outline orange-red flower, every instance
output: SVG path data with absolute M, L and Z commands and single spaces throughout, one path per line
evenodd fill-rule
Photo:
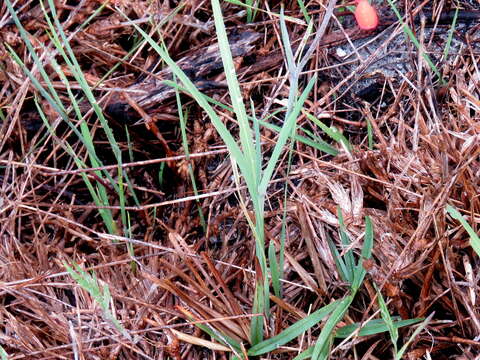
M 372 30 L 376 28 L 379 22 L 377 13 L 375 8 L 370 4 L 368 0 L 356 0 L 357 5 L 354 14 L 359 27 L 363 30 Z

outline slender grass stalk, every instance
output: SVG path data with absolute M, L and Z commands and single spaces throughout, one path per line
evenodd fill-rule
M 255 0 L 246 0 L 245 3 L 247 5 L 246 9 L 247 13 L 247 23 L 249 23 L 253 22 L 254 17 L 254 13 L 252 7 L 253 9 L 254 1 Z
M 453 218 L 459 221 L 470 237 L 470 244 L 479 257 L 480 255 L 480 239 L 479 235 L 475 232 L 471 226 L 456 208 L 450 205 L 447 205 L 446 210 L 450 215 Z
M 447 60 L 449 53 L 454 32 L 455 32 L 456 25 L 459 11 L 459 10 L 458 6 L 455 10 L 454 19 L 453 17 L 451 28 L 449 31 L 449 33 L 445 47 L 443 57 L 445 61 Z
M 70 275 L 82 288 L 86 290 L 99 305 L 106 320 L 113 324 L 116 329 L 128 340 L 132 342 L 132 338 L 123 326 L 116 318 L 110 308 L 110 304 L 112 300 L 109 289 L 108 284 L 99 285 L 97 278 L 93 271 L 91 276 L 76 263 L 72 263 L 73 268 L 64 262 L 64 266 Z
M 379 289 L 375 286 L 377 293 L 377 299 L 379 306 L 382 318 L 388 329 L 393 346 L 395 357 L 398 351 L 397 345 L 398 341 L 398 328 L 394 326 L 394 321 L 388 310 L 387 305 Z
M 8 355 L 4 348 L 0 345 L 0 359 L 3 360 L 8 360 Z
M 181 101 L 179 92 L 177 88 L 175 88 L 175 92 L 180 122 L 180 126 L 182 139 L 182 145 L 186 156 L 185 161 L 187 162 L 188 170 L 193 189 L 194 195 L 198 197 L 198 192 L 196 182 L 191 163 L 190 155 L 187 137 L 186 128 L 186 122 L 185 118 L 187 113 L 184 114 Z M 200 220 L 204 233 L 208 232 L 207 231 L 207 227 L 205 219 L 201 205 L 199 200 L 197 198 L 196 202 L 197 208 L 199 215 Z
M 308 10 L 303 0 L 297 0 L 297 2 L 305 19 L 307 23 L 310 23 L 311 19 L 310 15 L 308 14 Z
M 430 322 L 434 315 L 434 313 L 432 313 L 420 324 L 412 334 L 404 345 L 400 348 L 399 352 L 395 355 L 394 360 L 400 360 L 402 359 L 405 352 L 410 344 Z
M 354 149 L 348 140 L 337 128 L 333 127 L 329 127 L 321 121 L 311 114 L 305 111 L 302 111 L 303 114 L 306 115 L 309 120 L 310 120 L 322 129 L 328 136 L 341 145 L 344 146 L 347 151 L 350 152 Z
M 384 321 L 383 319 L 375 319 L 365 323 L 367 324 L 356 323 L 344 326 L 340 328 L 335 332 L 334 337 L 338 339 L 344 339 L 349 337 L 357 331 L 359 337 L 364 336 L 371 336 L 376 334 L 383 333 L 389 331 L 389 327 Z M 408 326 L 413 325 L 423 320 L 419 318 L 414 319 L 402 320 L 398 317 L 393 317 L 394 321 L 393 324 L 396 329 Z M 294 360 L 302 360 L 311 358 L 314 350 L 314 346 L 311 346 L 303 352 L 294 358 Z
M 310 138 L 296 134 L 293 134 L 292 140 L 294 140 L 320 151 L 333 156 L 337 155 L 338 151 L 323 140 L 315 135 L 310 133 L 308 130 L 301 128 L 302 132 L 309 134 Z M 267 119 L 262 120 L 260 119 L 256 119 L 262 127 L 273 131 L 279 133 L 282 127 L 265 121 L 286 109 L 284 108 L 279 109 L 281 110 L 277 110 L 268 116 Z M 212 104 L 230 112 L 233 112 L 233 108 L 229 106 L 219 102 L 209 96 L 202 94 L 208 102 Z M 175 88 L 179 89 L 179 91 L 188 92 L 186 88 L 180 86 L 174 82 L 166 80 L 164 83 Z M 254 119 L 253 116 L 248 116 L 249 121 L 253 123 Z
M 286 344 L 306 331 L 316 325 L 338 307 L 340 303 L 339 301 L 335 301 L 317 310 L 308 316 L 298 321 L 284 330 L 279 334 L 256 345 L 249 349 L 248 354 L 250 356 L 258 356 L 272 351 L 278 348 L 278 347 Z
M 367 118 L 367 130 L 368 148 L 369 150 L 373 150 L 373 145 L 374 147 L 373 140 L 373 128 L 371 123 Z
M 338 329 L 335 333 L 335 338 L 340 338 L 342 339 L 350 337 L 354 332 L 358 331 L 358 335 L 359 336 L 369 336 L 385 332 L 390 331 L 390 325 L 386 323 L 384 319 L 376 319 L 368 321 L 366 324 L 357 323 L 346 325 Z M 423 318 L 419 318 L 403 320 L 397 316 L 391 316 L 393 327 L 398 331 L 399 328 L 412 325 L 424 320 Z
M 158 179 L 160 188 L 162 188 L 164 184 L 164 174 L 166 165 L 165 162 L 163 162 L 159 164 Z
M 134 23 L 131 23 L 143 37 L 158 53 L 191 95 L 206 112 L 228 148 L 232 160 L 238 167 L 249 192 L 255 215 L 254 222 L 251 222 L 255 238 L 256 254 L 258 262 L 257 278 L 253 309 L 255 313 L 269 314 L 269 271 L 265 251 L 264 226 L 264 210 L 267 187 L 272 177 L 279 158 L 288 139 L 292 136 L 298 116 L 308 95 L 316 80 L 316 76 L 312 77 L 303 92 L 298 97 L 298 79 L 303 68 L 315 49 L 308 48 L 307 56 L 302 58 L 298 65 L 293 65 L 293 55 L 290 48 L 289 61 L 290 67 L 295 66 L 292 77 L 286 117 L 271 156 L 262 172 L 260 144 L 254 144 L 255 134 L 250 125 L 245 106 L 242 99 L 220 7 L 219 0 L 211 0 L 219 46 L 233 109 L 239 125 L 240 147 L 236 142 L 232 135 L 217 115 L 204 95 L 200 93 L 193 83 L 170 57 L 163 45 L 159 44 Z M 263 339 L 263 320 L 258 317 L 253 317 L 251 325 L 251 343 L 254 345 Z M 312 46 L 315 47 L 321 37 L 332 14 L 335 1 L 331 0 L 325 18 Z M 289 35 L 283 37 L 286 42 Z M 248 213 L 247 218 L 250 224 Z
M 363 259 L 370 259 L 372 254 L 373 242 L 373 227 L 370 219 L 367 215 L 365 219 L 365 229 L 364 244 L 361 252 L 361 256 L 356 265 L 353 255 L 353 250 L 349 249 L 344 256 L 344 260 L 339 256 L 338 252 L 332 252 L 339 270 L 345 277 L 350 286 L 350 293 L 342 299 L 325 324 L 318 338 L 311 355 L 312 360 L 326 359 L 332 341 L 334 336 L 334 330 L 336 326 L 343 318 L 352 303 L 357 292 L 361 285 L 366 274 L 366 271 L 363 266 Z M 339 231 L 342 244 L 344 246 L 350 245 L 350 241 L 344 227 L 341 211 L 338 211 L 340 227 Z
M 410 39 L 416 47 L 418 51 L 421 51 L 422 56 L 425 60 L 429 66 L 432 71 L 436 74 L 442 85 L 446 85 L 446 83 L 437 67 L 433 62 L 428 54 L 424 51 L 422 46 L 417 39 L 414 34 L 411 28 L 404 22 L 402 17 L 400 13 L 395 5 L 392 0 L 387 0 L 390 6 L 394 12 L 398 19 L 405 33 Z
M 211 2 L 220 52 L 223 64 L 230 97 L 232 104 L 239 126 L 239 134 L 242 152 L 246 166 L 242 172 L 242 175 L 247 185 L 250 195 L 255 214 L 256 254 L 260 267 L 260 273 L 257 273 L 257 282 L 254 301 L 254 311 L 262 313 L 268 316 L 269 312 L 269 294 L 268 269 L 265 251 L 264 224 L 264 209 L 265 193 L 259 191 L 259 186 L 258 182 L 262 177 L 262 171 L 258 164 L 262 162 L 258 157 L 259 155 L 253 142 L 254 136 L 248 120 L 245 106 L 242 98 L 239 84 L 236 73 L 220 6 L 219 0 L 212 0 Z M 252 344 L 257 343 L 263 339 L 263 322 L 260 317 L 252 318 L 251 337 Z

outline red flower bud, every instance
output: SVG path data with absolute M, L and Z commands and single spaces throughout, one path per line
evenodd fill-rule
M 354 14 L 359 27 L 363 30 L 372 30 L 376 28 L 379 22 L 377 13 L 374 7 L 370 4 L 368 0 L 356 0 L 357 4 Z

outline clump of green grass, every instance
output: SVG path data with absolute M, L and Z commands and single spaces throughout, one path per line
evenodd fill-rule
M 283 276 L 283 264 L 284 235 L 278 253 L 272 242 L 268 249 L 268 258 L 265 250 L 265 204 L 268 187 L 279 164 L 279 159 L 289 141 L 302 141 L 333 155 L 338 152 L 326 144 L 296 135 L 296 121 L 316 80 L 316 76 L 312 77 L 301 92 L 299 85 L 300 74 L 312 54 L 328 23 L 335 1 L 330 1 L 324 21 L 318 30 L 313 44 L 300 59 L 296 60 L 302 52 L 313 30 L 313 22 L 310 21 L 300 49 L 294 55 L 290 42 L 283 11 L 279 15 L 290 85 L 284 123 L 280 128 L 263 119 L 256 119 L 253 104 L 250 116 L 241 95 L 239 82 L 236 75 L 219 1 L 213 0 L 212 5 L 218 39 L 232 105 L 215 104 L 234 111 L 238 125 L 239 141 L 233 131 L 227 128 L 212 106 L 213 101 L 199 91 L 187 76 L 170 57 L 164 44 L 159 44 L 136 24 L 132 23 L 140 34 L 158 53 L 173 72 L 185 89 L 207 113 L 228 148 L 237 183 L 246 182 L 250 200 L 240 199 L 255 238 L 256 254 L 259 266 L 252 311 L 269 317 L 270 280 L 277 296 L 281 295 L 280 281 Z M 364 241 L 360 256 L 356 256 L 351 248 L 342 257 L 337 247 L 331 240 L 329 245 L 341 278 L 348 286 L 346 296 L 317 310 L 307 317 L 293 324 L 276 336 L 265 340 L 264 317 L 253 317 L 250 328 L 250 344 L 246 351 L 250 357 L 267 354 L 301 335 L 327 318 L 315 345 L 298 355 L 295 359 L 328 359 L 334 338 L 345 338 L 352 335 L 365 336 L 388 331 L 392 340 L 396 360 L 402 357 L 408 342 L 398 351 L 398 328 L 416 323 L 420 319 L 404 320 L 390 316 L 385 300 L 378 293 L 382 319 L 375 319 L 362 324 L 358 323 L 336 328 L 350 308 L 367 275 L 362 262 L 371 258 L 374 238 L 371 220 L 366 216 Z M 122 153 L 69 45 L 68 40 L 56 16 L 53 0 L 49 0 L 51 17 L 44 11 L 50 31 L 50 39 L 80 85 L 84 95 L 92 107 L 106 134 L 118 165 L 118 179 L 114 179 L 108 171 L 95 171 L 98 182 L 93 182 L 82 171 L 82 176 L 97 206 L 102 207 L 99 212 L 109 232 L 116 235 L 119 231 L 110 210 L 105 209 L 110 203 L 104 183 L 109 183 L 116 192 L 122 209 L 121 218 L 126 236 L 131 236 L 129 215 L 124 209 L 126 201 L 125 184 L 133 189 L 122 167 Z M 91 132 L 80 109 L 78 97 L 74 96 L 67 78 L 53 58 L 49 61 L 66 87 L 73 109 L 65 107 L 54 89 L 43 67 L 43 63 L 36 54 L 9 1 L 7 4 L 47 87 L 42 86 L 35 76 L 10 48 L 11 54 L 22 67 L 38 91 L 57 111 L 61 119 L 67 123 L 87 150 L 89 161 L 94 168 L 102 166 L 93 143 Z M 110 309 L 111 296 L 107 285 L 100 286 L 95 274 L 90 275 L 76 264 L 70 266 L 65 264 L 67 271 L 99 304 L 105 317 L 128 339 L 132 340 Z M 278 131 L 278 138 L 267 162 L 261 144 L 261 125 Z M 232 347 L 236 358 L 241 358 L 244 346 L 235 340 L 213 331 L 210 327 L 199 324 L 200 328 L 218 341 Z M 352 146 L 344 136 L 307 113 L 308 117 L 330 137 L 348 151 L 352 151 Z M 186 138 L 186 122 L 177 90 L 177 99 L 183 143 L 188 158 L 188 148 Z M 87 168 L 87 164 L 79 157 L 68 143 L 61 143 L 65 150 L 73 159 L 79 169 Z M 342 215 L 339 211 L 341 246 L 347 248 L 352 244 L 346 232 Z M 55 138 L 55 128 L 51 126 L 37 101 L 37 107 L 51 135 Z M 255 218 L 251 219 L 247 212 L 247 202 L 254 208 Z M 72 111 L 78 123 L 71 122 L 70 115 Z M 305 5 L 299 1 L 308 22 Z M 178 90 L 180 86 L 174 82 L 168 82 Z M 194 185 L 193 173 L 190 167 L 189 173 Z M 250 21 L 255 16 L 250 12 Z M 420 326 L 414 334 L 424 328 Z M 253 3 L 248 2 L 249 10 Z M 370 148 L 373 142 L 369 139 Z
M 207 113 L 216 129 L 228 148 L 234 169 L 238 168 L 243 180 L 246 184 L 255 215 L 255 220 L 251 221 L 252 229 L 256 242 L 256 253 L 260 269 L 254 300 L 253 312 L 269 315 L 269 275 L 276 278 L 282 274 L 278 266 L 282 261 L 270 263 L 277 269 L 270 271 L 265 250 L 264 219 L 264 209 L 267 190 L 285 145 L 294 132 L 296 121 L 305 101 L 315 82 L 317 77 L 312 77 L 302 93 L 298 96 L 298 80 L 301 72 L 313 50 L 309 49 L 305 57 L 295 64 L 284 22 L 282 31 L 284 43 L 288 49 L 287 62 L 291 84 L 284 124 L 279 131 L 279 136 L 267 163 L 263 164 L 263 157 L 258 127 L 253 119 L 255 131 L 250 125 L 249 118 L 241 94 L 238 80 L 236 75 L 223 18 L 218 0 L 212 0 L 212 6 L 219 45 L 233 110 L 239 125 L 239 146 L 234 136 L 223 123 L 204 95 L 200 93 L 193 83 L 171 58 L 163 44 L 159 44 L 138 26 L 132 22 L 136 29 L 161 57 L 180 81 L 186 90 Z M 263 319 L 259 317 L 253 317 L 251 327 L 251 344 L 259 343 L 263 338 Z M 321 37 L 317 33 L 317 40 Z M 331 5 L 330 16 L 333 9 Z M 320 32 L 324 31 L 326 24 Z M 247 214 L 246 219 L 250 221 Z
M 102 111 L 69 44 L 69 41 L 59 21 L 53 1 L 48 0 L 49 7 L 48 11 L 41 2 L 42 7 L 49 30 L 49 37 L 55 50 L 65 62 L 72 75 L 80 86 L 83 95 L 87 100 L 98 119 L 107 138 L 112 152 L 117 162 L 118 179 L 114 179 L 108 171 L 93 171 L 97 180 L 94 184 L 84 171 L 80 173 L 95 203 L 99 207 L 98 211 L 109 233 L 117 236 L 120 232 L 111 212 L 108 208 L 110 202 L 105 184 L 109 184 L 118 195 L 121 211 L 121 217 L 123 224 L 127 224 L 127 215 L 125 209 L 125 193 L 124 180 L 126 176 L 122 167 L 122 156 L 120 148 Z M 80 103 L 82 99 L 74 95 L 70 82 L 62 69 L 53 56 L 43 60 L 38 56 L 10 1 L 6 0 L 7 7 L 33 60 L 35 66 L 40 74 L 45 86 L 41 84 L 16 53 L 9 47 L 10 55 L 21 67 L 39 93 L 55 110 L 58 114 L 60 119 L 66 123 L 85 148 L 92 167 L 99 168 L 104 165 L 98 156 L 88 124 L 80 108 Z M 70 144 L 59 139 L 55 132 L 55 125 L 50 124 L 36 98 L 37 109 L 49 133 L 71 157 L 78 168 L 85 170 L 88 166 Z M 68 108 L 60 98 L 45 69 L 46 62 L 50 64 L 66 88 L 72 108 Z M 86 23 L 104 8 L 100 7 L 85 23 Z M 70 116 L 71 112 L 77 119 L 76 124 L 71 120 Z M 50 50 L 42 46 L 45 53 L 50 53 Z
M 274 248 L 269 247 L 269 263 L 265 252 L 264 213 L 266 193 L 281 154 L 288 140 L 295 137 L 296 120 L 303 108 L 304 103 L 316 80 L 316 76 L 312 77 L 301 94 L 298 89 L 300 73 L 313 52 L 314 46 L 307 50 L 305 56 L 296 62 L 289 39 L 282 12 L 280 16 L 280 25 L 290 83 L 290 89 L 284 124 L 278 129 L 279 135 L 268 162 L 264 163 L 260 135 L 260 126 L 265 124 L 254 116 L 255 112 L 252 105 L 252 116 L 248 116 L 241 94 L 234 67 L 222 14 L 218 0 L 213 0 L 212 5 L 217 35 L 233 111 L 238 122 L 239 138 L 238 144 L 234 135 L 225 125 L 210 104 L 212 100 L 200 93 L 193 83 L 169 55 L 164 45 L 157 42 L 133 22 L 134 27 L 162 58 L 182 84 L 182 90 L 188 92 L 206 112 L 228 148 L 237 182 L 244 181 L 247 187 L 255 215 L 253 220 L 246 214 L 255 238 L 256 254 L 260 268 L 254 299 L 252 312 L 269 316 L 269 278 L 271 278 L 276 293 L 280 293 L 278 284 L 282 275 L 283 259 L 277 261 Z M 254 356 L 265 354 L 287 343 L 317 324 L 323 319 L 328 316 L 315 346 L 298 355 L 296 359 L 312 358 L 317 359 L 327 358 L 331 345 L 336 333 L 335 328 L 347 312 L 363 282 L 366 272 L 362 264 L 364 259 L 371 258 L 373 242 L 373 228 L 370 220 L 367 216 L 364 246 L 360 258 L 356 261 L 352 250 L 347 251 L 343 259 L 332 243 L 331 249 L 336 261 L 338 270 L 342 278 L 349 286 L 349 293 L 343 299 L 335 301 L 289 327 L 274 337 L 264 341 L 264 320 L 260 317 L 254 317 L 251 322 L 251 346 L 247 355 Z M 363 326 L 363 333 L 381 332 L 418 322 L 418 319 L 404 322 L 396 319 L 389 324 L 376 320 Z M 351 145 L 343 136 L 312 119 L 316 123 L 324 129 L 330 137 L 342 144 L 346 149 L 351 150 Z M 236 349 L 240 350 L 240 344 L 226 340 L 204 327 L 206 331 L 219 341 Z M 334 1 L 330 3 L 326 18 L 316 36 L 317 43 L 332 13 Z M 349 245 L 349 240 L 341 222 L 341 238 L 344 245 Z M 339 331 L 339 337 L 359 329 L 360 325 Z M 311 22 L 302 43 L 305 45 L 312 29 Z M 242 207 L 246 210 L 246 202 L 240 197 Z M 164 82 L 178 88 L 177 84 L 171 81 Z M 240 358 L 238 351 L 235 358 Z
M 67 271 L 78 284 L 89 293 L 92 297 L 99 305 L 102 311 L 104 318 L 109 322 L 129 341 L 133 341 L 133 339 L 123 326 L 117 319 L 112 311 L 111 312 L 110 305 L 112 300 L 109 288 L 107 284 L 100 285 L 94 271 L 91 276 L 76 263 L 72 264 L 73 268 L 65 263 L 64 265 Z

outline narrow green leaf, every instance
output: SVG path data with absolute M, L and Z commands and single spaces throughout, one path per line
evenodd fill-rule
M 310 359 L 312 356 L 314 350 L 314 346 L 311 346 L 304 351 L 297 355 L 293 360 L 299 360 Z
M 363 259 L 370 259 L 372 254 L 373 242 L 373 226 L 369 217 L 366 215 L 365 222 L 365 230 L 364 243 L 362 248 L 361 257 L 358 261 L 358 263 L 354 271 L 353 281 L 351 287 L 354 292 L 360 287 L 366 274 L 366 271 L 363 265 Z
M 366 259 L 370 259 L 372 255 L 373 244 L 374 236 L 374 232 L 373 225 L 369 216 L 365 216 L 365 229 L 364 244 L 362 248 L 362 254 L 361 252 L 362 257 Z
M 434 314 L 433 312 L 432 314 L 427 317 L 417 328 L 412 334 L 406 343 L 401 347 L 400 351 L 396 354 L 395 359 L 396 360 L 401 360 L 403 356 L 403 355 L 412 341 L 417 337 L 424 328 L 428 325 Z
M 0 359 L 3 360 L 8 360 L 8 355 L 4 348 L 0 345 Z
M 335 141 L 340 144 L 343 144 L 348 151 L 351 152 L 353 148 L 346 137 L 337 129 L 334 127 L 329 127 L 321 121 L 311 114 L 305 111 L 302 112 L 307 116 L 307 118 L 313 122 L 318 126 L 331 138 Z
M 371 321 L 364 326 L 359 332 L 359 336 L 367 336 L 376 334 L 388 331 L 387 327 L 381 319 L 377 319 Z M 335 337 L 338 338 L 347 338 L 360 327 L 360 324 L 355 324 L 347 325 L 337 330 Z M 293 360 L 302 360 L 311 358 L 314 350 L 314 346 L 312 346 L 307 349 L 295 357 Z M 424 319 L 418 319 L 403 320 L 397 321 L 393 324 L 398 328 L 411 325 L 419 322 Z
M 251 318 L 250 328 L 251 326 L 250 333 L 250 341 L 253 346 L 259 343 L 263 340 L 263 320 L 264 322 L 263 316 L 255 316 Z M 264 291 L 263 286 L 260 281 L 256 283 L 252 312 L 262 314 L 264 313 L 264 303 L 265 305 L 264 296 Z
M 297 0 L 297 4 L 298 3 L 303 15 L 304 16 L 307 23 L 310 23 L 311 18 L 310 17 L 308 13 L 308 11 L 303 0 Z
M 333 156 L 337 155 L 338 151 L 334 148 L 318 137 L 312 136 L 312 139 L 296 134 L 294 134 L 293 139 L 311 147 L 315 149 Z M 206 95 L 203 95 L 208 102 L 220 107 L 221 108 L 228 111 L 233 112 L 233 109 L 227 105 L 221 103 L 210 97 Z M 274 131 L 278 133 L 281 131 L 281 127 L 274 124 L 269 123 L 263 120 L 258 119 L 259 124 L 268 129 Z M 165 80 L 164 83 L 172 87 L 177 88 L 181 91 L 188 92 L 188 90 L 169 80 Z M 279 111 L 276 111 L 269 116 L 272 117 Z M 253 121 L 253 117 L 249 117 L 249 121 Z M 307 129 L 300 129 L 305 132 Z
M 451 27 L 451 28 L 449 31 L 449 33 L 445 47 L 443 57 L 444 57 L 444 61 L 447 61 L 447 57 L 448 57 L 451 45 L 451 44 L 455 30 L 456 25 L 459 11 L 459 10 L 458 6 L 455 10 L 455 12 Z
M 255 154 L 252 131 L 249 124 L 238 81 L 225 27 L 221 10 L 219 0 L 212 0 L 211 2 L 214 18 L 220 53 L 222 60 L 232 105 L 236 115 L 240 130 L 240 138 L 243 150 L 248 167 L 252 176 L 254 176 L 254 168 Z M 256 182 L 255 176 L 253 181 Z M 242 172 L 245 177 L 247 175 Z
M 340 301 L 338 305 L 334 310 L 329 318 L 325 324 L 318 338 L 313 351 L 312 356 L 312 360 L 317 360 L 322 359 L 322 357 L 325 347 L 327 347 L 333 336 L 335 327 L 343 318 L 354 298 L 354 294 L 350 294 Z
M 294 73 L 296 67 L 293 53 L 288 33 L 286 26 L 284 14 L 284 7 L 282 3 L 280 13 L 280 27 L 281 31 L 282 41 L 284 45 L 285 52 L 285 56 L 287 61 L 287 66 L 288 70 L 290 73 Z
M 133 21 L 132 24 L 135 28 L 160 56 L 182 83 L 187 91 L 207 113 L 220 136 L 221 136 L 227 147 L 230 153 L 242 171 L 248 168 L 243 154 L 235 140 L 226 127 L 209 104 L 204 95 L 196 88 L 194 84 L 169 55 L 167 51 L 161 46 L 150 36 L 136 24 Z M 117 9 L 122 16 L 129 20 L 131 20 L 123 13 Z
M 368 336 L 377 334 L 389 331 L 389 327 L 385 323 L 383 319 L 374 319 L 365 324 L 359 331 L 358 336 Z M 336 331 L 335 336 L 337 338 L 346 338 L 356 331 L 362 325 L 359 323 L 347 325 L 342 327 Z M 423 318 L 417 318 L 405 320 L 399 320 L 399 317 L 392 317 L 393 325 L 396 329 L 407 326 L 415 324 L 423 320 Z
M 349 284 L 351 284 L 353 280 L 352 276 L 347 269 L 347 268 L 334 243 L 330 237 L 327 237 L 327 242 L 329 247 L 332 254 L 332 256 L 336 264 L 337 270 L 342 280 L 343 281 Z
M 338 205 L 337 210 L 337 215 L 339 223 L 339 233 L 342 245 L 343 246 L 342 251 L 343 253 L 343 248 L 348 248 L 351 243 L 350 239 L 346 231 L 346 227 L 345 226 L 342 212 L 340 207 Z M 350 280 L 350 285 L 353 280 L 353 275 L 355 267 L 355 261 L 353 253 L 353 249 L 350 249 L 344 253 L 344 260 L 348 276 Z
M 280 273 L 279 264 L 276 257 L 276 250 L 274 245 L 273 242 L 270 242 L 268 250 L 269 262 L 270 266 L 272 286 L 274 290 L 275 296 L 279 297 L 281 296 L 281 292 Z
M 292 111 L 285 120 L 285 123 L 280 131 L 277 142 L 275 146 L 270 159 L 262 177 L 259 187 L 259 193 L 261 196 L 265 194 L 277 163 L 284 146 L 290 135 L 293 127 L 295 126 L 297 118 L 301 110 L 301 109 L 316 81 L 316 76 L 313 76 L 310 80 L 305 89 L 296 103 Z
M 320 321 L 337 308 L 339 301 L 337 300 L 317 310 L 305 318 L 298 321 L 277 335 L 269 339 L 263 341 L 252 347 L 248 352 L 248 356 L 256 356 L 264 354 L 276 349 L 286 344 L 320 322 Z
M 480 237 L 478 236 L 470 225 L 456 208 L 448 204 L 446 208 L 447 211 L 454 219 L 458 220 L 470 236 L 470 244 L 479 257 L 480 255 Z
M 394 354 L 397 354 L 398 330 L 396 326 L 395 328 L 394 322 L 390 314 L 386 303 L 379 289 L 375 286 L 377 293 L 377 299 L 379 306 L 381 314 L 382 319 L 384 320 L 384 324 L 387 326 L 394 349 Z
M 440 72 L 427 53 L 423 49 L 422 45 L 421 45 L 408 25 L 404 22 L 402 17 L 392 0 L 387 0 L 390 6 L 394 12 L 402 26 L 405 33 L 410 39 L 416 47 L 418 51 L 421 51 L 422 56 L 425 60 L 429 66 L 431 70 L 435 73 L 442 84 L 445 85 L 446 83 L 442 76 Z
M 371 123 L 367 118 L 367 132 L 368 144 L 368 148 L 369 150 L 373 150 L 373 145 L 374 147 L 373 140 L 373 128 Z

